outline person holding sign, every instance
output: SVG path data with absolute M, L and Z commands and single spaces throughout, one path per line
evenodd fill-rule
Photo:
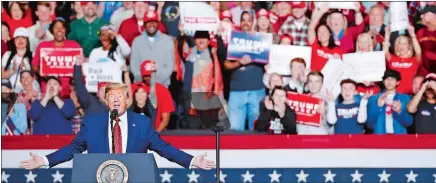
M 388 25 L 385 29 L 385 40 L 386 40 L 383 44 L 383 51 L 385 52 L 387 64 L 387 68 L 398 71 L 403 79 L 403 81 L 399 83 L 397 90 L 400 93 L 409 94 L 413 93 L 412 85 L 413 81 L 413 77 L 416 75 L 421 64 L 422 60 L 421 48 L 417 39 L 413 25 L 409 25 L 408 30 L 410 36 L 402 35 L 398 37 L 395 41 L 394 49 L 395 54 L 392 54 L 389 52 L 390 44 L 388 41 L 390 37 L 390 29 Z
M 48 76 L 47 79 L 46 92 L 44 96 L 41 100 L 35 100 L 32 104 L 29 114 L 31 118 L 34 122 L 33 127 L 33 135 L 58 134 L 72 134 L 72 124 L 71 119 L 76 113 L 76 109 L 71 99 L 61 99 L 59 95 L 61 89 L 61 81 L 56 77 L 52 76 Z
M 286 93 L 285 89 L 281 86 L 275 86 L 272 90 L 271 94 L 265 98 L 264 102 L 260 103 L 260 114 L 258 119 L 255 124 L 255 130 L 260 131 L 268 131 L 274 134 L 296 134 L 296 116 L 295 111 L 290 108 L 286 103 Z
M 330 110 L 336 111 L 336 115 L 332 116 L 332 120 L 328 121 L 330 125 L 334 125 L 334 134 L 361 134 L 364 132 L 364 128 L 363 124 L 366 122 L 367 114 L 367 105 L 368 99 L 373 93 L 367 92 L 360 101 L 356 100 L 355 96 L 357 93 L 357 83 L 353 80 L 349 79 L 341 80 L 341 94 L 339 98 L 339 103 L 335 105 L 332 105 Z M 329 91 L 328 94 L 329 102 L 334 102 L 334 98 Z
M 407 129 L 405 128 L 413 124 L 413 118 L 407 111 L 406 105 L 410 102 L 410 98 L 407 94 L 402 94 L 397 91 L 397 87 L 400 83 L 401 79 L 401 75 L 398 71 L 387 69 L 383 77 L 383 83 L 386 90 L 369 98 L 367 109 L 368 107 L 367 124 L 374 130 L 374 134 L 407 134 Z
M 327 121 L 334 121 L 331 119 L 327 119 L 327 117 L 334 116 L 334 110 L 327 110 L 333 108 L 332 105 L 334 106 L 334 102 L 321 100 L 318 108 L 315 108 L 316 112 L 321 114 L 321 118 L 320 121 L 311 121 L 311 124 L 316 124 L 318 125 L 297 124 L 297 131 L 299 135 L 323 135 L 332 134 L 331 129 Z M 309 89 L 309 95 L 313 97 L 322 99 L 325 98 L 321 93 L 324 77 L 322 73 L 317 71 L 313 71 L 308 74 L 307 78 L 308 82 L 307 85 Z
M 334 39 L 333 32 L 329 26 L 325 24 L 321 24 L 317 25 L 319 20 L 324 13 L 328 11 L 328 6 L 323 6 L 315 9 L 312 15 L 312 18 L 309 25 L 308 34 L 308 41 L 312 48 L 311 67 L 310 69 L 313 71 L 321 71 L 329 59 L 334 58 L 341 58 L 341 55 L 344 53 L 342 49 L 337 46 Z
M 245 129 L 245 121 L 248 116 L 249 129 L 254 130 L 254 121 L 258 118 L 259 112 L 259 103 L 265 96 L 265 91 L 262 79 L 264 71 L 263 69 L 263 65 L 252 63 L 250 56 L 246 55 L 242 59 L 233 61 L 234 60 L 225 60 L 224 65 L 225 69 L 233 70 L 231 84 L 230 83 L 229 106 L 229 118 L 231 125 L 231 129 L 241 131 Z M 254 18 L 249 12 L 246 11 L 241 14 L 241 29 L 248 33 L 253 33 L 252 29 Z

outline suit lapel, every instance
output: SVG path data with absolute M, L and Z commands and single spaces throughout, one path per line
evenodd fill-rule
M 109 128 L 109 114 L 107 113 L 103 113 L 105 114 L 103 118 L 104 127 L 103 132 L 104 132 L 103 141 L 103 145 L 104 143 L 103 147 L 104 147 L 103 153 L 109 153 L 111 152 L 109 148 L 110 148 L 109 145 L 110 141 L 109 143 L 109 136 L 108 132 Z
M 136 139 L 135 138 L 137 132 L 136 131 L 136 125 L 134 119 L 133 121 L 133 116 L 131 112 L 127 112 L 127 117 L 128 123 L 127 121 L 128 128 L 128 132 L 127 130 L 128 135 L 127 142 L 126 153 L 130 153 L 133 152 L 133 146 Z

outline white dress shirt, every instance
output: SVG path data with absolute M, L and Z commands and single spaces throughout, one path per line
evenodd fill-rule
M 122 139 L 122 153 L 126 153 L 127 143 L 128 131 L 128 127 L 127 112 L 124 112 L 119 118 L 120 122 L 119 123 L 121 131 Z M 109 146 L 109 150 L 112 154 L 112 134 L 110 125 L 108 125 L 108 136 L 109 142 L 108 140 Z M 110 113 L 109 115 L 109 119 L 108 124 L 110 124 Z M 113 122 L 113 125 L 115 125 L 115 119 Z
M 37 36 L 36 38 L 36 32 L 40 27 L 41 25 L 38 20 L 36 23 L 36 24 L 28 28 L 27 29 L 29 33 L 29 37 L 28 37 L 30 44 L 30 49 L 32 52 L 36 52 L 35 51 L 40 42 L 45 41 L 54 40 L 54 37 L 52 33 L 48 30 L 45 31 L 45 36 L 41 39 L 40 40 Z

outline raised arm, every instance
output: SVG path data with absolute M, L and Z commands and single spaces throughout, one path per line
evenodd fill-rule
M 428 87 L 429 82 L 424 82 L 417 94 L 415 95 L 407 106 L 407 111 L 412 114 L 416 113 L 418 106 L 425 92 Z
M 90 101 L 93 96 L 87 91 L 85 84 L 83 80 L 83 75 L 82 71 L 81 62 L 80 61 L 76 61 L 76 65 L 74 67 L 73 77 L 75 82 L 75 88 L 76 94 L 78 98 L 80 104 L 83 108 L 86 111 L 90 105 Z
M 133 99 L 134 97 L 132 89 L 132 83 L 130 77 L 129 71 L 127 66 L 125 65 L 122 66 L 122 67 L 124 82 L 128 87 L 128 94 L 129 98 L 128 99 L 128 103 L 127 108 L 129 108 L 133 103 Z
M 327 5 L 327 3 L 322 3 L 324 4 L 320 7 L 316 7 L 312 15 L 308 28 L 308 41 L 309 45 L 313 44 L 316 39 L 316 34 L 315 29 L 324 13 L 326 13 L 329 9 Z
M 411 36 L 413 48 L 414 50 L 416 59 L 418 64 L 420 65 L 422 61 L 422 51 L 419 42 L 415 33 L 415 28 L 411 25 L 409 25 L 408 30 L 410 36 Z
M 389 43 L 390 38 L 390 34 L 391 34 L 389 26 L 385 26 L 385 35 L 383 45 L 383 51 L 385 54 L 386 61 L 390 62 L 389 61 L 391 60 L 391 56 L 389 51 L 390 45 L 390 41 Z

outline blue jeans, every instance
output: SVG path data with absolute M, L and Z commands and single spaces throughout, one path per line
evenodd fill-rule
M 249 130 L 254 130 L 254 121 L 258 119 L 259 113 L 259 104 L 261 100 L 265 98 L 265 88 L 260 90 L 238 91 L 230 91 L 228 106 L 229 118 L 231 125 L 230 129 L 235 130 L 241 131 L 245 130 L 245 122 L 248 115 L 248 124 Z

